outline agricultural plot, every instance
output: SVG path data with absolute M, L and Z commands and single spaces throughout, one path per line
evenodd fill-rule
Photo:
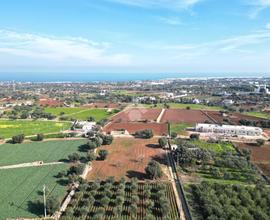
M 266 175 L 269 177 L 270 177 L 270 145 L 268 145 L 260 146 L 260 147 L 253 144 L 248 144 L 236 143 L 239 149 L 246 149 L 251 151 L 251 158 L 252 162 L 256 164 L 264 173 Z
M 157 109 L 139 108 L 132 108 L 121 112 L 122 113 L 117 114 L 116 116 L 112 117 L 112 121 L 115 122 L 140 122 L 145 121 L 152 122 L 156 121 L 161 112 L 161 109 Z
M 188 193 L 187 197 L 193 214 L 193 218 L 198 220 L 211 219 L 222 219 L 226 220 L 237 219 L 244 219 L 242 220 L 250 219 L 267 220 L 270 216 L 270 212 L 269 208 L 270 204 L 270 191 L 268 187 L 256 186 L 258 187 L 250 186 L 229 185 L 217 184 L 212 184 L 208 182 L 204 182 L 198 185 L 193 184 L 185 188 Z
M 66 115 L 75 114 L 81 111 L 84 111 L 85 109 L 86 108 L 73 107 L 75 108 L 61 107 L 55 107 L 57 108 L 52 107 L 48 107 L 43 110 L 47 113 L 50 113 L 55 116 Z
M 222 107 L 218 106 L 209 106 L 201 104 L 191 104 L 175 103 L 167 103 L 167 105 L 171 108 L 181 109 L 185 109 L 189 107 L 190 109 L 197 110 L 205 110 L 218 111 L 223 109 Z M 143 106 L 147 107 L 164 108 L 164 104 L 160 104 L 154 105 L 146 104 Z
M 263 119 L 257 117 L 253 115 L 248 115 L 237 113 L 222 114 L 221 112 L 215 111 L 204 111 L 204 113 L 216 123 L 221 124 L 229 124 L 240 125 L 240 120 L 244 120 L 259 121 Z
M 119 182 L 115 182 L 113 178 L 109 178 L 106 182 L 101 182 L 97 181 L 82 185 L 76 194 L 66 212 L 62 217 L 62 219 L 76 219 L 80 218 L 87 219 L 108 219 L 126 220 L 133 219 L 142 220 L 146 218 L 158 220 L 167 219 L 174 220 L 178 220 L 180 216 L 177 207 L 171 183 L 138 183 L 135 179 L 128 183 L 123 179 Z
M 71 119 L 86 120 L 90 118 L 88 117 L 92 117 L 97 121 L 101 121 L 99 120 L 105 119 L 113 115 L 112 114 L 112 113 L 107 111 L 106 109 L 98 109 L 80 108 L 45 108 L 45 112 L 50 113 L 56 116 L 61 116 L 69 118 L 67 119 Z
M 168 124 L 166 123 L 153 123 L 135 122 L 122 122 L 116 123 L 118 122 L 114 122 L 106 125 L 103 130 L 108 133 L 110 133 L 113 131 L 120 131 L 124 130 L 128 131 L 128 133 L 133 135 L 134 134 L 138 131 L 146 129 L 150 129 L 153 131 L 154 135 L 162 136 L 163 135 L 167 135 L 168 133 Z
M 0 158 L 0 166 L 8 165 L 38 161 L 50 162 L 54 162 L 67 159 L 68 155 L 75 152 L 79 152 L 79 147 L 85 144 L 85 140 L 74 140 L 66 141 L 62 140 L 60 141 L 49 141 L 39 142 L 25 143 L 16 145 L 12 144 L 6 144 L 0 145 L 0 155 L 2 155 Z
M 47 188 L 48 192 L 48 197 L 53 196 L 58 198 L 61 200 L 63 199 L 66 193 L 66 186 L 60 183 L 58 179 L 55 177 L 59 172 L 67 170 L 68 166 L 67 164 L 58 165 L 39 167 L 22 168 L 5 170 L 0 170 L 0 174 L 1 178 L 0 183 L 1 190 L 0 205 L 0 219 L 3 220 L 9 218 L 31 218 L 42 217 L 43 213 L 43 207 L 38 206 L 36 202 L 38 201 L 42 201 L 42 193 L 43 185 L 45 184 Z
M 233 148 L 232 144 L 224 142 L 218 143 L 211 143 L 200 141 L 181 141 L 178 144 L 179 148 L 174 152 L 174 157 L 176 162 L 179 166 L 180 174 L 184 180 L 184 183 L 205 181 L 214 182 L 225 184 L 253 184 L 259 181 L 264 181 L 262 177 L 248 160 L 246 156 L 241 155 Z
M 185 131 L 187 128 L 192 126 L 191 124 L 183 123 L 173 123 L 171 124 L 170 125 L 170 132 L 172 133 L 176 133 L 180 135 L 186 135 L 186 132 Z
M 166 123 L 164 122 L 177 123 L 183 123 L 195 125 L 197 123 L 203 123 L 207 121 L 208 121 L 212 122 L 211 118 L 210 118 L 205 114 L 201 111 L 197 110 L 176 109 L 166 109 L 166 110 L 161 120 L 161 122 Z
M 246 112 L 245 115 L 253 116 L 256 117 L 264 119 L 270 119 L 270 115 L 269 112 Z
M 15 135 L 22 134 L 26 136 L 34 135 L 38 133 L 51 133 L 63 131 L 69 129 L 71 125 L 71 123 L 67 122 L 63 122 L 45 121 L 41 121 L 21 120 L 17 120 L 13 121 L 9 120 L 3 120 L 1 121 L 0 122 L 0 137 L 3 138 L 9 138 Z
M 120 179 L 123 175 L 124 177 L 131 178 L 135 177 L 141 180 L 147 179 L 145 168 L 150 160 L 154 159 L 164 163 L 165 157 L 165 151 L 158 147 L 157 139 L 146 139 L 124 138 L 115 138 L 113 144 L 109 146 L 103 146 L 98 149 L 105 149 L 109 151 L 109 155 L 105 161 L 97 161 L 99 160 L 93 162 L 93 167 L 92 171 L 88 174 L 88 180 L 94 180 L 99 178 L 104 180 L 110 176 L 114 176 L 116 179 Z

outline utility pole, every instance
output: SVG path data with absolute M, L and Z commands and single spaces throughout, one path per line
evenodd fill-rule
M 47 217 L 46 206 L 46 187 L 44 184 L 43 188 L 43 192 L 44 206 L 44 213 L 45 219 Z

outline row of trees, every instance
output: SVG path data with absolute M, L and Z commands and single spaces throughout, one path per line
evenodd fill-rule
M 252 120 L 243 119 L 239 120 L 239 123 L 242 125 L 249 126 L 253 126 L 265 128 L 270 128 L 270 120 L 255 120 L 257 121 L 253 120 Z
M 240 154 L 236 152 L 229 151 L 218 151 L 208 150 L 212 148 L 209 145 L 209 149 L 202 148 L 197 142 L 190 141 L 184 141 L 182 140 L 178 142 L 178 147 L 173 153 L 173 157 L 179 167 L 180 165 L 182 169 L 192 171 L 197 171 L 204 174 L 204 177 L 208 177 L 218 179 L 232 180 L 236 180 L 248 183 L 255 183 L 258 181 L 263 181 L 261 176 L 256 169 L 250 162 L 250 152 L 244 151 Z M 210 145 L 217 143 L 206 143 Z
M 153 137 L 154 135 L 152 130 L 150 129 L 146 129 L 144 130 L 136 131 L 135 133 L 135 137 L 145 139 L 149 139 Z
M 227 220 L 231 219 L 248 220 L 268 220 L 270 215 L 270 193 L 269 189 L 261 185 L 257 185 L 256 187 L 247 187 L 240 185 L 226 185 L 214 183 L 212 184 L 208 182 L 203 182 L 199 185 L 191 185 L 190 190 L 192 194 L 191 201 L 192 207 L 196 210 L 199 215 L 199 219 L 222 219 Z
M 122 215 L 130 219 L 137 219 L 138 210 L 144 209 L 144 220 L 154 220 L 158 217 L 164 219 L 173 219 L 168 217 L 171 209 L 169 200 L 166 195 L 166 185 L 161 183 L 159 184 L 149 184 L 151 183 L 140 184 L 137 179 L 133 179 L 128 183 L 125 178 L 121 178 L 120 181 L 115 181 L 114 177 L 110 177 L 105 181 L 96 180 L 95 182 L 85 183 L 81 184 L 67 209 L 61 219 L 70 220 L 68 219 L 89 218 L 95 220 L 102 220 L 106 218 L 113 219 L 121 219 Z

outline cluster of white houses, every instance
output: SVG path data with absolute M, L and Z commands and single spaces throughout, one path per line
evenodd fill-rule
M 227 125 L 209 124 L 201 124 L 201 123 L 196 125 L 196 130 L 197 132 L 210 133 L 216 133 L 220 134 L 229 135 L 252 136 L 261 136 L 263 132 L 263 131 L 261 128 L 257 127 L 239 126 Z

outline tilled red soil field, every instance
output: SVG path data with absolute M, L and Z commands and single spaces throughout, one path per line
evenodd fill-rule
M 113 121 L 116 122 L 131 122 L 148 121 L 156 121 L 160 113 L 161 113 L 161 109 L 156 109 L 138 108 L 130 108 L 132 109 L 128 109 L 120 113 L 113 117 L 112 118 Z
M 270 177 L 270 145 L 265 145 L 261 147 L 256 146 L 251 144 L 247 144 L 237 143 L 237 146 L 241 149 L 250 149 L 251 151 L 251 159 L 264 173 Z
M 250 120 L 254 121 L 258 121 L 262 119 L 252 116 L 245 115 L 238 113 L 231 113 L 227 115 L 223 115 L 221 112 L 215 111 L 203 111 L 216 123 L 224 123 L 224 119 L 228 119 L 233 124 L 237 125 L 241 124 L 238 122 L 242 119 Z
M 161 122 L 180 123 L 191 123 L 189 124 L 204 123 L 205 121 L 209 121 L 212 122 L 212 120 L 208 117 L 202 111 L 198 110 L 194 110 L 178 109 L 167 109 L 164 114 L 161 120 Z
M 166 157 L 165 151 L 160 148 L 157 143 L 157 139 L 148 139 L 122 138 L 115 138 L 113 144 L 109 146 L 103 146 L 98 149 L 106 149 L 109 151 L 109 155 L 105 161 L 93 161 L 93 169 L 89 172 L 88 176 L 88 180 L 94 180 L 98 178 L 105 179 L 110 176 L 115 176 L 116 179 L 119 179 L 123 176 L 130 178 L 136 177 L 141 180 L 147 179 L 145 168 L 150 160 L 154 159 L 160 162 L 164 162 Z
M 103 130 L 107 133 L 109 133 L 113 131 L 127 130 L 129 133 L 129 134 L 133 134 L 137 131 L 143 130 L 146 129 L 150 129 L 153 131 L 154 135 L 159 135 L 159 136 L 168 134 L 168 124 L 166 123 L 152 123 L 134 122 L 125 122 L 121 123 L 113 122 L 105 126 Z

